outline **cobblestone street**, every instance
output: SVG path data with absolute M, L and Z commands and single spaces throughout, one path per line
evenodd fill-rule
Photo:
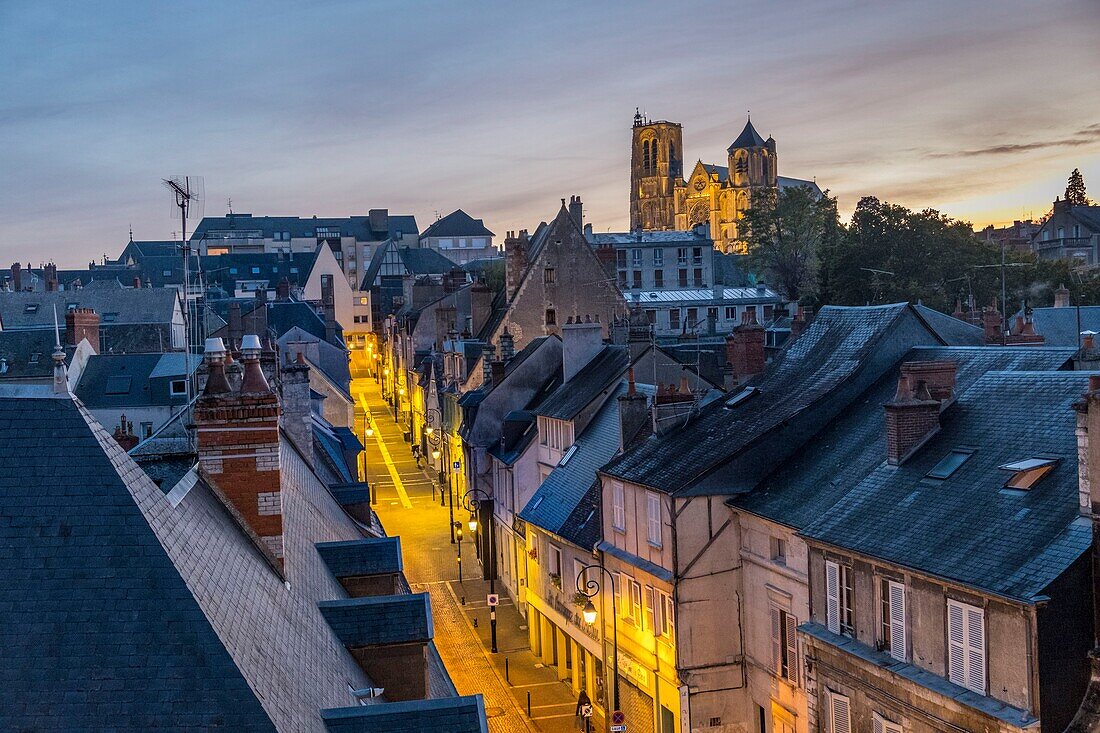
M 498 654 L 490 653 L 488 582 L 481 580 L 481 568 L 468 543 L 463 547 L 464 581 L 459 582 L 456 546 L 451 541 L 449 508 L 440 504 L 440 495 L 429 473 L 419 469 L 402 432 L 373 379 L 355 379 L 351 389 L 357 401 L 357 426 L 364 443 L 368 480 L 376 485 L 376 512 L 389 535 L 400 535 L 405 573 L 414 590 L 430 594 L 436 646 L 460 694 L 483 694 L 490 732 L 499 733 L 534 731 L 561 733 L 574 730 L 575 697 L 567 684 L 559 681 L 555 671 L 538 663 L 529 650 L 525 619 L 506 596 L 501 596 L 502 605 L 498 609 Z M 366 439 L 362 432 L 363 408 L 368 409 L 375 436 Z M 469 512 L 456 511 L 456 518 L 463 521 Z

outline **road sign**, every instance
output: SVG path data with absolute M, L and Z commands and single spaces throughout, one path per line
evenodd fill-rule
M 610 726 L 611 733 L 625 733 L 628 727 L 624 724 L 625 725 L 614 725 Z
M 581 706 L 581 714 L 583 718 L 588 718 L 592 717 L 593 713 L 593 706 L 590 704 L 585 704 Z
M 461 465 L 460 461 L 454 461 L 453 466 L 454 471 L 459 471 L 461 467 Z
M 613 732 L 615 727 L 620 727 L 625 732 L 625 713 L 620 710 L 615 710 L 612 714 L 611 722 L 613 726 Z M 621 733 L 621 731 L 616 732 Z
M 491 607 L 495 607 L 499 605 L 499 594 L 488 594 L 487 599 L 487 604 Z

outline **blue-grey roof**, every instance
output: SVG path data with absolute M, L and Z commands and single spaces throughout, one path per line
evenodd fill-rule
M 796 529 L 802 529 L 830 510 L 846 491 L 884 462 L 886 456 L 883 405 L 892 398 L 896 390 L 898 371 L 891 369 L 830 424 L 821 431 L 798 453 L 761 481 L 751 492 L 730 498 L 731 505 Z M 1036 347 L 997 347 L 920 347 L 909 350 L 900 362 L 951 361 L 956 364 L 956 394 L 965 393 L 981 376 L 994 371 L 1051 371 L 1067 368 L 1074 350 Z
M 493 237 L 493 233 L 485 227 L 483 220 L 473 218 L 460 208 L 435 221 L 420 235 L 421 239 L 432 237 Z
M 1088 374 L 1068 372 L 990 372 L 981 377 L 941 415 L 942 429 L 900 467 L 888 466 L 884 460 L 838 499 L 828 511 L 801 531 L 803 536 L 1014 599 L 1031 602 L 1091 545 L 1091 527 L 1079 520 L 1078 502 L 1076 416 L 1072 406 L 1086 390 Z M 1001 489 L 1011 473 L 997 467 L 1036 456 L 1059 459 L 1053 471 L 1027 492 Z M 945 480 L 924 479 L 930 470 L 954 448 L 976 449 L 969 458 Z
M 156 354 L 94 355 L 89 358 L 73 393 L 90 409 L 169 406 L 181 406 L 187 403 L 186 394 L 171 395 L 170 382 L 183 378 L 184 353 L 174 354 Z M 170 357 L 164 368 L 158 369 L 166 357 Z M 192 356 L 193 366 L 197 366 L 199 359 Z
M 481 695 L 440 699 L 391 703 L 383 706 L 359 706 L 323 710 L 321 715 L 328 733 L 488 733 L 484 703 Z
M 825 306 L 800 338 L 787 344 L 753 383 L 760 393 L 730 408 L 722 399 L 701 408 L 697 416 L 682 429 L 663 436 L 653 436 L 611 461 L 603 470 L 608 474 L 666 492 L 690 490 L 700 493 L 736 493 L 778 464 L 847 405 L 864 387 L 862 380 L 872 383 L 902 354 L 914 345 L 943 343 L 904 302 L 890 305 L 863 307 Z M 740 465 L 732 466 L 733 458 L 748 455 Z M 707 485 L 705 478 L 722 468 L 711 483 Z M 763 450 L 747 450 L 763 444 Z
M 60 327 L 65 328 L 64 318 L 68 309 L 77 307 L 94 309 L 100 316 L 102 325 L 109 328 L 117 326 L 172 323 L 178 299 L 177 291 L 158 288 L 141 288 L 123 287 L 115 278 L 108 281 L 96 281 L 95 285 L 71 291 L 39 292 L 0 292 L 0 326 L 5 330 L 34 329 L 53 329 L 55 307 Z
M 401 572 L 403 567 L 400 542 L 400 537 L 367 538 L 345 541 L 317 543 L 316 549 L 334 576 L 338 578 L 395 573 Z
M 659 579 L 669 583 L 674 582 L 675 578 L 672 572 L 653 562 L 629 552 L 605 540 L 597 544 L 597 549 L 633 566 Z
M 1077 348 L 1081 345 L 1080 332 L 1086 330 L 1100 333 L 1100 306 L 1083 306 L 1079 307 L 1042 307 L 1033 309 L 1032 313 L 1033 323 L 1036 333 L 1044 337 L 1044 343 L 1049 346 L 1064 346 Z M 1081 319 L 1078 324 L 1078 311 Z
M 606 345 L 591 360 L 544 401 L 537 409 L 537 415 L 555 419 L 571 420 L 617 380 L 620 379 L 629 366 L 629 351 L 625 346 L 615 345 Z
M 918 303 L 913 308 L 927 324 L 934 331 L 947 343 L 962 346 L 968 345 L 977 346 L 985 345 L 984 329 Z
M 349 648 L 355 648 L 430 640 L 433 636 L 432 620 L 428 593 L 385 596 L 373 596 L 327 601 L 318 604 L 321 613 L 341 642 Z
M 254 216 L 250 214 L 233 214 L 225 217 L 204 217 L 190 238 L 193 243 L 204 238 L 217 239 L 221 238 L 220 232 L 259 232 L 263 238 L 273 239 L 275 232 L 289 232 L 294 239 L 315 237 L 317 228 L 322 227 L 339 230 L 342 237 L 353 237 L 358 241 L 377 241 L 391 237 L 419 234 L 414 216 L 388 214 L 386 231 L 375 231 L 371 229 L 369 216 L 356 216 L 331 218 L 271 216 Z
M 458 265 L 437 251 L 426 246 L 414 248 L 390 242 L 376 248 L 362 280 L 360 289 L 366 291 L 375 286 L 388 251 L 396 251 L 401 261 L 403 274 L 418 275 L 443 275 L 455 269 L 460 269 Z
M 53 364 L 52 355 L 56 342 L 55 334 L 52 329 L 37 329 L 24 331 L 0 331 L 0 381 L 7 380 L 30 379 L 41 381 L 46 378 L 52 378 Z M 74 347 L 65 347 L 66 363 L 70 363 L 74 352 Z
M 584 517 L 573 517 L 596 479 L 596 471 L 620 449 L 619 397 L 626 392 L 626 385 L 619 376 L 620 382 L 589 424 L 575 440 L 564 463 L 559 463 L 544 480 L 520 513 L 521 519 L 590 550 L 595 544 L 583 546 L 595 528 L 598 541 L 599 513 L 593 506 Z
M 739 136 L 732 142 L 728 149 L 728 153 L 740 148 L 763 147 L 765 144 L 765 140 L 757 132 L 749 119 Z

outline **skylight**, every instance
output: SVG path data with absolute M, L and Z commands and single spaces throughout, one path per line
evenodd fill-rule
M 560 460 L 558 466 L 564 466 L 571 458 L 575 453 L 578 447 L 575 443 L 567 450 Z
M 759 392 L 758 388 L 752 387 L 744 389 L 727 399 L 725 403 L 726 407 L 733 407 L 745 401 Z
M 952 475 L 956 470 L 962 466 L 973 453 L 971 450 L 953 450 L 940 460 L 932 470 L 928 472 L 927 477 L 941 480 L 946 479 Z
M 131 381 L 131 376 L 124 376 L 114 375 L 108 377 L 106 381 L 104 393 L 111 395 L 129 394 Z
M 1007 480 L 1004 486 L 1008 488 L 1022 490 L 1030 490 L 1043 478 L 1052 471 L 1059 459 L 1034 457 L 1002 465 L 998 468 L 1003 470 L 1012 471 L 1013 475 Z
M 27 314 L 33 314 L 37 312 L 39 306 L 35 303 L 30 303 L 25 306 L 24 312 Z

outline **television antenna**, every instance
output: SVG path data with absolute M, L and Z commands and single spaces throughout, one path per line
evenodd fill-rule
M 183 304 L 185 366 L 188 404 L 191 403 L 197 391 L 194 374 L 191 368 L 192 352 L 192 344 L 201 342 L 204 334 L 200 333 L 200 320 L 197 316 L 197 301 L 191 298 L 191 282 L 190 277 L 191 249 L 187 234 L 187 223 L 202 219 L 204 202 L 204 182 L 202 176 L 181 176 L 177 175 L 163 180 L 164 185 L 172 194 L 172 217 L 178 214 L 181 225 L 181 240 L 180 248 L 182 256 Z

